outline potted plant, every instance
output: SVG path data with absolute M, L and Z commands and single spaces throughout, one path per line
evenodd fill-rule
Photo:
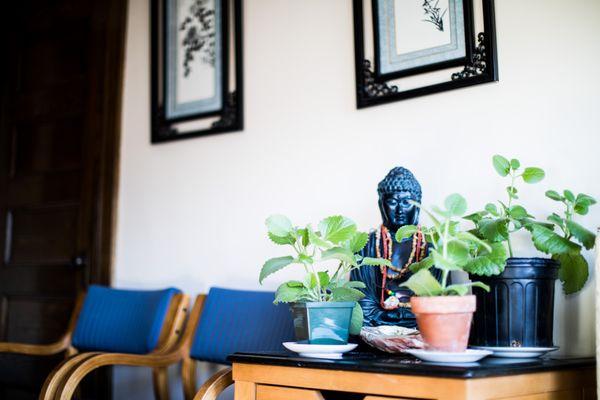
M 580 289 L 587 279 L 587 264 L 581 255 L 581 246 L 572 240 L 577 239 L 588 248 L 592 248 L 595 236 L 573 221 L 573 213 L 585 214 L 595 200 L 589 196 L 582 194 L 576 197 L 568 190 L 561 195 L 554 191 L 548 191 L 545 195 L 566 205 L 565 218 L 553 213 L 549 218 L 550 223 L 536 221 L 521 204 L 515 204 L 519 199 L 516 183 L 521 180 L 529 185 L 544 180 L 545 174 L 541 168 L 533 167 L 522 168 L 518 159 L 509 159 L 496 154 L 493 158 L 493 167 L 500 176 L 510 178 L 510 184 L 506 188 L 507 202 L 498 201 L 498 206 L 488 203 L 484 210 L 465 217 L 475 223 L 476 228 L 472 233 L 496 245 L 506 246 L 509 254 L 506 265 L 498 270 L 486 270 L 472 271 L 482 276 L 481 280 L 492 288 L 490 294 L 478 293 L 477 308 L 473 327 L 472 344 L 483 346 L 540 347 L 549 347 L 553 345 L 554 288 L 556 279 L 560 276 L 566 293 L 572 293 Z M 530 258 L 514 257 L 511 235 L 522 229 L 529 231 L 533 243 L 536 249 L 551 256 L 547 258 L 534 257 Z M 563 236 L 554 231 L 556 226 L 563 230 Z
M 400 241 L 410 236 L 420 228 L 431 247 L 429 256 L 410 267 L 413 274 L 403 285 L 414 293 L 410 301 L 412 310 L 416 317 L 418 326 L 428 349 L 441 351 L 460 352 L 466 351 L 473 312 L 476 308 L 475 296 L 469 294 L 471 286 L 489 290 L 488 286 L 480 282 L 449 284 L 450 271 L 471 271 L 479 269 L 497 270 L 507 257 L 503 247 L 492 245 L 469 232 L 461 230 L 459 222 L 467 210 L 466 200 L 460 194 L 454 194 L 447 197 L 444 203 L 445 209 L 432 206 L 432 211 L 423 210 L 429 215 L 433 225 L 429 227 L 419 227 L 412 225 L 404 226 L 397 231 L 396 240 Z M 436 279 L 429 269 L 435 266 L 442 271 L 441 282 Z
M 316 230 L 309 224 L 304 227 L 295 227 L 287 217 L 280 215 L 272 215 L 266 221 L 269 239 L 277 245 L 288 246 L 293 250 L 293 255 L 271 258 L 265 262 L 260 272 L 259 283 L 270 275 L 290 265 L 297 265 L 303 268 L 304 276 L 302 280 L 291 280 L 280 285 L 277 290 L 274 303 L 290 303 L 297 341 L 307 341 L 311 344 L 346 344 L 349 334 L 358 334 L 362 326 L 363 314 L 357 302 L 365 296 L 359 289 L 366 287 L 360 281 L 348 281 L 350 270 L 364 265 L 377 266 L 391 264 L 388 260 L 375 258 L 363 257 L 358 254 L 368 242 L 368 234 L 357 230 L 356 224 L 348 218 L 341 216 L 330 216 L 320 222 Z M 335 265 L 333 273 L 324 267 L 332 260 Z

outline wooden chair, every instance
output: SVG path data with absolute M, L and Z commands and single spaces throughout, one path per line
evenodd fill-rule
M 165 367 L 183 358 L 182 375 L 185 399 L 214 399 L 226 388 L 233 383 L 230 368 L 226 368 L 213 376 L 196 392 L 196 361 L 207 361 L 222 364 L 228 364 L 227 355 L 239 351 L 279 351 L 283 349 L 281 342 L 292 340 L 294 336 L 292 319 L 287 306 L 273 306 L 274 293 L 245 291 L 217 288 L 212 288 L 207 295 L 199 295 L 190 313 L 186 328 L 179 343 L 162 353 L 145 356 L 131 356 L 100 354 L 92 354 L 78 358 L 72 358 L 54 392 L 54 396 L 46 399 L 71 399 L 79 383 L 89 372 L 106 365 L 138 365 L 142 362 L 151 362 L 154 367 Z
M 183 354 L 172 350 L 178 348 L 190 298 L 176 289 L 169 289 L 158 291 L 137 291 L 113 289 L 92 285 L 89 289 L 84 301 L 78 303 L 70 323 L 68 332 L 59 343 L 70 342 L 67 347 L 71 356 L 58 366 L 46 379 L 39 398 L 45 400 L 53 400 L 60 397 L 68 378 L 87 361 L 93 359 L 101 365 L 127 365 L 153 367 L 153 379 L 156 398 L 162 400 L 168 399 L 166 367 L 182 360 Z M 60 348 L 57 344 L 52 344 L 54 349 Z
M 228 355 L 235 352 L 254 351 L 283 351 L 282 342 L 294 340 L 294 329 L 292 317 L 286 305 L 273 305 L 274 293 L 212 288 L 206 298 L 204 308 L 201 315 L 195 306 L 193 313 L 197 313 L 198 324 L 190 327 L 186 332 L 189 336 L 189 349 L 183 361 L 182 374 L 185 400 L 213 400 L 224 390 L 233 383 L 231 368 L 225 368 L 214 375 L 204 383 L 196 393 L 196 361 L 206 361 L 221 364 L 230 365 L 227 359 Z

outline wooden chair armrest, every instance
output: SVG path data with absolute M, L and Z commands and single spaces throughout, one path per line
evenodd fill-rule
M 65 379 L 62 386 L 57 392 L 57 398 L 64 399 L 71 399 L 78 385 L 83 378 L 92 371 L 101 367 L 114 365 L 135 366 L 141 366 L 154 368 L 159 367 L 166 367 L 179 362 L 182 357 L 179 351 L 166 354 L 155 354 L 139 355 L 115 353 L 101 353 L 87 359 L 77 365 Z
M 88 353 L 76 354 L 68 358 L 61 363 L 49 374 L 44 383 L 38 400 L 54 400 L 57 391 L 61 386 L 64 380 L 72 371 L 76 367 L 84 361 L 101 353 L 89 352 Z
M 232 369 L 229 367 L 216 373 L 209 379 L 204 383 L 196 394 L 193 400 L 214 400 L 228 387 L 234 383 L 232 376 Z
M 53 343 L 45 344 L 30 344 L 11 342 L 0 342 L 0 353 L 14 353 L 27 355 L 42 356 L 54 355 L 67 350 L 70 345 L 70 340 L 71 334 L 63 336 L 60 340 Z

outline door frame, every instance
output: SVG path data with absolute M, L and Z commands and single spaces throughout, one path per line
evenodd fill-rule
M 112 281 L 113 262 L 116 237 L 119 174 L 120 168 L 121 120 L 124 77 L 128 1 L 118 0 L 105 0 L 108 5 L 105 17 L 108 30 L 98 45 L 102 47 L 106 58 L 104 67 L 106 72 L 100 81 L 95 83 L 97 95 L 93 102 L 99 117 L 95 120 L 101 124 L 97 129 L 100 142 L 96 143 L 98 151 L 96 164 L 98 169 L 93 175 L 99 179 L 95 182 L 97 198 L 93 199 L 94 208 L 92 226 L 95 227 L 89 260 L 91 265 L 89 278 L 86 283 L 95 283 L 103 285 L 110 285 Z

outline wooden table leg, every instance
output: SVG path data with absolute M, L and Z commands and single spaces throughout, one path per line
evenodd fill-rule
M 256 387 L 257 385 L 253 382 L 235 381 L 234 386 L 234 400 L 256 400 Z

